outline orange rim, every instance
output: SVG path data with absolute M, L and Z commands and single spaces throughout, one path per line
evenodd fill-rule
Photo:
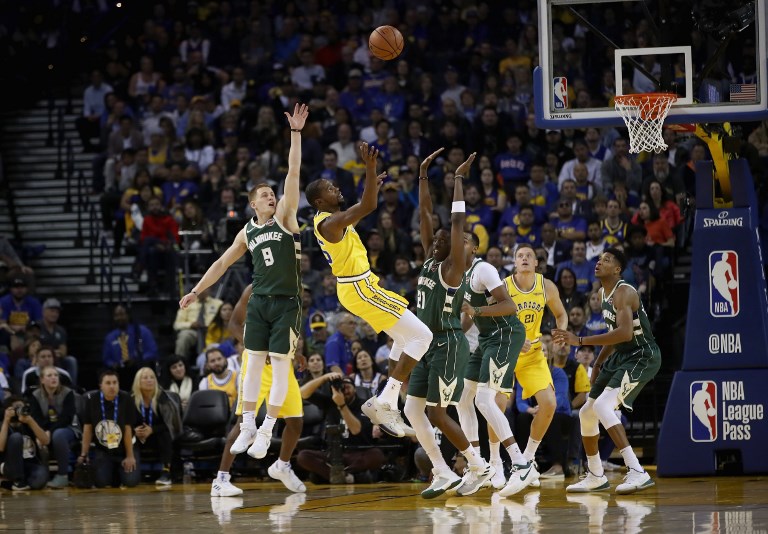
M 645 120 L 654 119 L 658 118 L 668 107 L 678 99 L 677 95 L 673 93 L 638 93 L 640 94 L 617 95 L 613 98 L 616 104 L 630 106 L 639 106 L 639 116 Z M 668 102 L 667 107 L 656 105 L 659 100 L 664 100 Z

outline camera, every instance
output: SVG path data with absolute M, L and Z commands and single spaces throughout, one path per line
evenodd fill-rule
M 29 416 L 31 412 L 30 411 L 30 407 L 27 403 L 15 407 L 15 416 L 13 419 L 14 422 L 18 421 L 20 417 L 25 416 Z
M 331 386 L 335 389 L 339 391 L 341 391 L 343 387 L 343 380 L 340 378 L 336 378 L 331 381 Z

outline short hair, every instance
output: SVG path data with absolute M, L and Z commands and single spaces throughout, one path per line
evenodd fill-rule
M 525 242 L 521 243 L 518 243 L 515 251 L 515 255 L 519 251 L 524 248 L 528 248 L 532 250 L 535 256 L 536 252 L 535 249 L 532 244 Z
M 620 250 L 614 247 L 609 247 L 602 252 L 604 253 L 608 253 L 612 255 L 619 263 L 621 268 L 621 272 L 625 271 L 627 264 L 627 259 L 624 253 Z
M 115 376 L 118 380 L 118 384 L 119 382 L 119 376 L 116 370 L 112 369 L 105 369 L 100 372 L 98 379 L 98 383 L 100 386 L 103 382 L 103 379 L 108 376 Z
M 207 363 L 209 355 L 215 352 L 221 353 L 222 357 L 226 358 L 223 351 L 218 347 L 211 347 L 205 351 L 205 359 Z
M 272 188 L 269 184 L 265 182 L 262 182 L 257 184 L 253 187 L 251 189 L 248 193 L 248 198 L 249 202 L 253 201 L 259 189 L 264 188 Z M 233 191 L 234 193 L 234 189 L 232 189 Z
M 522 213 L 523 210 L 529 211 L 533 214 L 535 215 L 535 211 L 533 206 L 529 204 L 525 204 L 527 205 L 520 206 L 518 213 L 518 214 Z
M 323 155 L 325 156 L 329 156 L 331 155 L 335 157 L 336 158 L 338 158 L 338 154 L 336 150 L 334 149 L 328 148 L 324 150 Z
M 316 203 L 320 198 L 322 194 L 322 185 L 321 187 L 322 178 L 309 183 L 305 190 L 306 197 L 308 202 L 313 208 L 317 209 Z
M 478 236 L 472 231 L 465 231 L 465 233 L 469 234 L 473 243 L 475 247 L 479 247 L 480 245 L 480 240 Z

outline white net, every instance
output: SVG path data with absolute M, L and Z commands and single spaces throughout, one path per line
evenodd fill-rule
M 663 139 L 662 132 L 663 124 L 672 103 L 677 100 L 677 96 L 673 94 L 661 93 L 651 93 L 647 94 L 623 95 L 615 96 L 615 109 L 622 117 L 629 131 L 631 153 L 638 153 L 642 151 L 659 152 L 666 150 L 667 146 Z

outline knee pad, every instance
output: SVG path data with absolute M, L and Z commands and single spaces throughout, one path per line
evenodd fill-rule
M 594 399 L 588 398 L 587 402 L 582 407 L 579 411 L 579 415 L 581 430 L 581 435 L 584 437 L 591 437 L 599 434 L 599 420 L 594 408 Z
M 273 406 L 282 406 L 286 397 L 288 389 L 288 377 L 292 367 L 292 361 L 284 357 L 271 358 L 272 366 L 273 378 L 269 396 L 269 404 Z
M 619 389 L 614 389 L 606 388 L 602 394 L 595 401 L 594 406 L 594 410 L 600 422 L 606 430 L 622 423 L 616 415 L 615 410 L 618 403 L 618 399 Z
M 480 384 L 477 389 L 477 393 L 475 397 L 475 403 L 480 411 L 496 434 L 500 441 L 504 441 L 513 436 L 510 424 L 505 415 L 499 408 L 495 401 L 496 394 L 496 390 L 490 388 L 485 384 Z
M 242 380 L 242 396 L 244 401 L 249 402 L 257 402 L 260 393 L 261 379 L 261 375 L 265 365 L 268 353 L 265 351 L 257 351 L 247 350 L 248 363 L 245 374 Z
M 464 389 L 460 400 L 457 406 L 457 410 L 459 418 L 459 423 L 467 438 L 471 442 L 479 441 L 479 426 L 475 410 L 475 397 L 477 389 L 477 382 L 464 379 Z
M 426 418 L 425 407 L 426 409 L 426 399 L 411 396 L 407 396 L 403 412 L 409 421 L 413 425 L 416 420 L 422 417 Z
M 393 344 L 390 350 L 389 359 L 396 362 L 399 361 L 400 357 L 403 352 L 403 344 L 397 340 L 393 338 Z

